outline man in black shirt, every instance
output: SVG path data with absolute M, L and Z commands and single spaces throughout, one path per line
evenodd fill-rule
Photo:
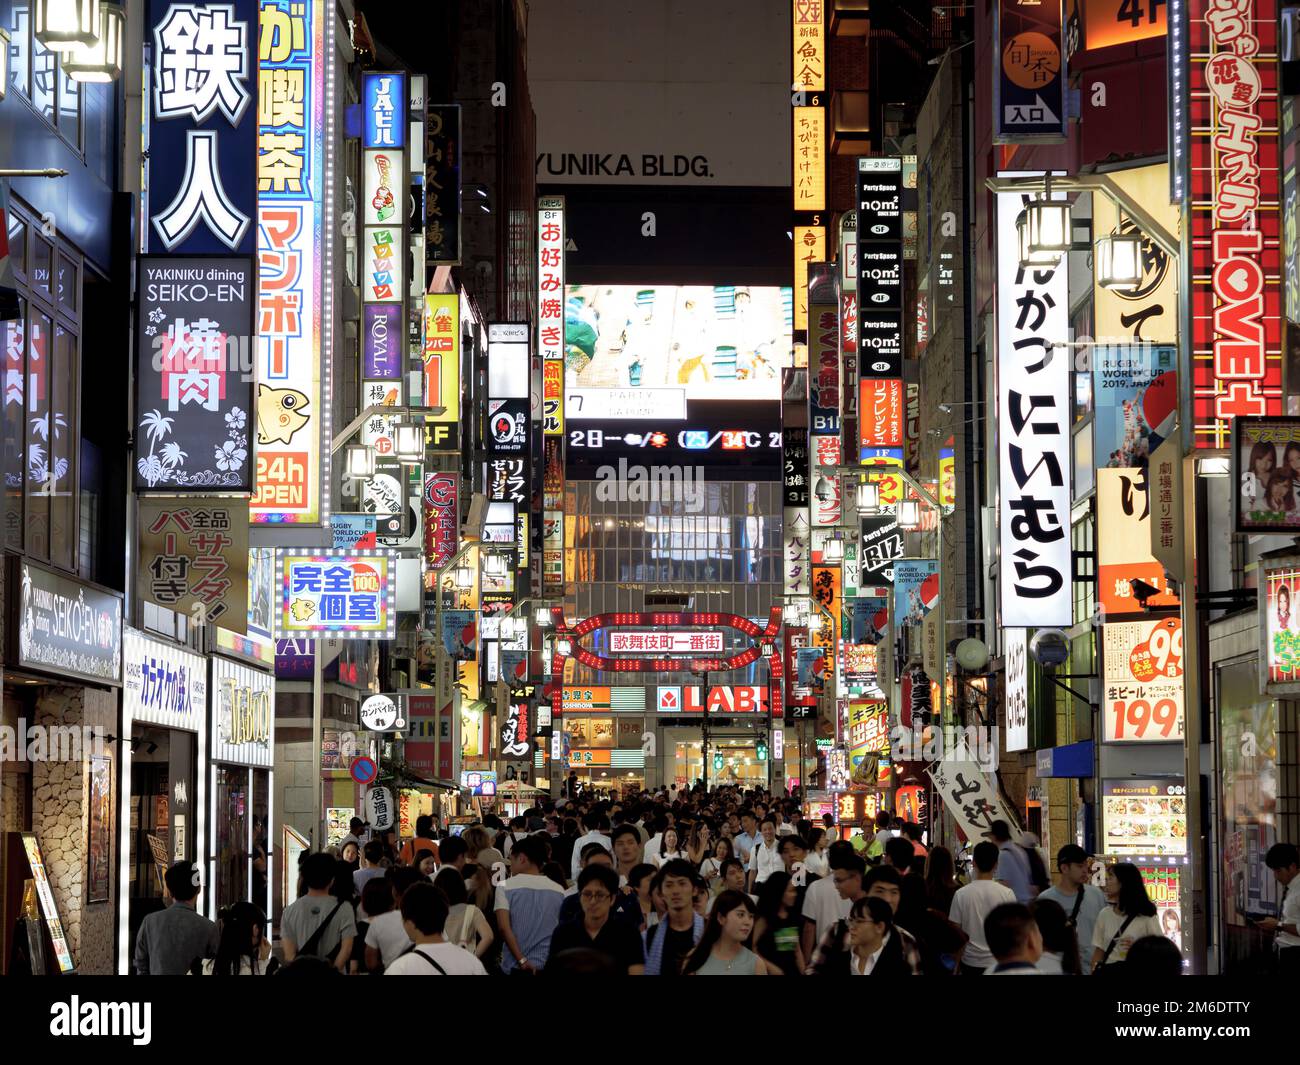
M 640 975 L 644 970 L 644 958 L 640 936 L 635 926 L 629 923 L 612 919 L 611 907 L 619 893 L 617 876 L 607 864 L 589 864 L 579 875 L 577 884 L 583 919 L 560 925 L 552 935 L 548 964 L 562 965 L 564 952 L 576 949 L 586 949 L 608 957 L 620 975 Z

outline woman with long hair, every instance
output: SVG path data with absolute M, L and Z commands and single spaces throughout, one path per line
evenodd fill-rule
M 221 929 L 219 944 L 215 958 L 202 960 L 191 973 L 195 975 L 266 975 L 274 972 L 279 963 L 271 955 L 271 945 L 266 936 L 267 920 L 261 909 L 251 902 L 241 901 L 219 911 L 218 917 Z
M 805 969 L 805 961 L 800 943 L 801 917 L 797 909 L 798 891 L 790 874 L 775 871 L 758 887 L 758 916 L 753 930 L 754 948 L 762 958 L 779 969 L 783 975 L 801 975 Z
M 756 911 L 753 902 L 742 892 L 727 890 L 719 895 L 706 921 L 702 937 L 687 959 L 683 968 L 683 975 L 768 975 L 772 968 L 745 945 L 751 938 Z
M 443 934 L 446 939 L 470 951 L 480 958 L 490 949 L 495 938 L 491 928 L 479 907 L 471 902 L 465 881 L 460 871 L 448 866 L 437 873 L 433 880 L 434 885 L 442 890 L 447 897 L 450 907 Z
M 958 888 L 955 873 L 955 864 L 951 852 L 944 846 L 935 846 L 930 850 L 926 860 L 924 878 L 928 907 L 942 912 L 946 917 L 949 913 L 952 899 Z
M 474 864 L 486 869 L 490 880 L 493 867 L 496 863 L 504 864 L 505 860 L 499 849 L 493 845 L 491 836 L 483 825 L 473 825 L 466 829 L 461 836 L 467 847 L 467 864 Z
M 414 854 L 413 864 L 424 877 L 431 880 L 437 868 L 437 860 L 432 850 L 423 848 Z
M 1039 928 L 1043 942 L 1043 952 L 1036 967 L 1041 971 L 1050 974 L 1081 975 L 1077 936 L 1067 917 L 1064 908 L 1052 899 L 1036 898 L 1029 903 L 1029 908 Z
M 687 857 L 693 866 L 699 869 L 702 863 L 712 852 L 713 836 L 711 826 L 705 820 L 699 820 L 693 824 L 688 838 Z
M 668 861 L 679 859 L 686 860 L 686 854 L 679 849 L 679 837 L 677 829 L 669 827 L 664 830 L 661 840 L 658 853 L 655 857 L 655 864 L 661 869 Z
M 1145 936 L 1162 934 L 1161 924 L 1156 915 L 1156 908 L 1149 898 L 1139 869 L 1131 863 L 1116 863 L 1107 872 L 1104 891 L 1110 906 L 1098 915 L 1094 929 L 1091 971 L 1094 975 L 1117 975 L 1123 972 L 1117 965 L 1125 960 L 1132 944 Z
M 700 874 L 704 879 L 709 888 L 712 889 L 720 876 L 721 866 L 724 861 L 734 856 L 734 851 L 730 839 L 720 837 L 714 841 L 712 853 L 701 861 L 699 868 Z
M 340 860 L 348 865 L 353 872 L 357 871 L 360 867 L 360 849 L 359 845 L 356 841 L 350 840 L 340 848 L 339 856 Z

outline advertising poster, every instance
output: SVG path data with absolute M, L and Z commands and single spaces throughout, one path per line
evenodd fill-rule
M 34 833 L 22 833 L 21 837 L 25 853 L 35 886 L 41 914 L 51 939 L 56 960 L 60 973 L 69 973 L 73 971 L 74 965 L 64 932 L 38 839 Z
M 1119 743 L 1182 742 L 1184 735 L 1183 624 L 1177 617 L 1161 620 L 1105 624 L 1102 628 L 1104 703 L 1104 742 Z
M 1102 780 L 1102 853 L 1116 856 L 1181 856 L 1187 854 L 1187 834 L 1186 791 L 1181 778 L 1143 779 L 1126 779 Z
M 827 660 L 823 649 L 819 647 L 797 649 L 796 654 L 798 687 L 807 691 L 819 698 L 825 691 L 827 676 Z
M 110 758 L 97 756 L 89 758 L 87 813 L 88 817 L 87 842 L 87 903 L 107 902 L 110 897 L 110 877 L 113 866 L 111 845 L 112 809 L 110 801 L 112 789 L 112 762 Z
M 1249 417 L 1236 419 L 1233 426 L 1231 453 L 1231 469 L 1236 527 L 1239 532 L 1295 535 L 1300 533 L 1300 418 L 1278 417 Z
M 253 487 L 251 433 L 254 383 L 245 363 L 253 330 L 253 264 L 248 258 L 185 258 L 173 256 L 141 256 L 139 260 L 139 296 L 136 326 L 136 490 L 142 492 L 208 491 L 251 492 Z
M 1164 935 L 1182 951 L 1184 947 L 1181 889 L 1182 883 L 1182 868 L 1175 865 L 1157 865 L 1146 863 L 1137 863 L 1149 898 L 1156 907 L 1156 915 Z
M 1291 556 L 1284 558 L 1268 559 L 1261 563 L 1259 578 L 1260 631 L 1265 635 L 1265 645 L 1260 656 L 1261 690 L 1271 694 L 1289 694 L 1300 692 L 1300 602 L 1300 557 Z
M 882 639 L 888 626 L 888 598 L 881 596 L 861 596 L 851 601 L 851 617 L 850 640 L 854 643 L 878 644 Z
M 616 420 L 638 414 L 626 408 L 618 390 L 636 390 L 638 402 L 652 402 L 664 420 L 685 418 L 690 400 L 780 400 L 782 369 L 789 364 L 793 327 L 789 289 L 740 286 L 653 287 L 569 285 L 565 311 L 566 415 L 569 420 Z
M 143 497 L 139 501 L 137 529 L 140 589 L 147 600 L 190 616 L 200 606 L 207 620 L 239 634 L 248 631 L 248 512 L 245 500 L 202 497 L 167 499 Z
M 1178 606 L 1178 597 L 1171 591 L 1162 565 L 1151 555 L 1149 469 L 1126 468 L 1122 469 L 1098 469 L 1097 474 L 1097 528 L 1098 600 L 1107 617 L 1144 612 L 1144 608 L 1173 608 Z M 1132 582 L 1138 580 L 1158 591 L 1144 602 L 1137 597 Z
M 279 600 L 276 622 L 277 639 L 312 633 L 346 633 L 353 639 L 394 639 L 396 626 L 395 589 L 397 553 L 391 550 L 303 553 L 284 550 L 277 553 Z
M 1114 345 L 1094 347 L 1094 451 L 1097 466 L 1121 468 L 1147 466 L 1151 453 L 1173 432 L 1177 416 L 1177 350 L 1175 346 Z
M 349 833 L 351 818 L 356 815 L 354 809 L 350 807 L 344 808 L 331 807 L 326 809 L 326 846 L 336 848 Z
M 330 516 L 330 525 L 332 536 L 332 547 L 337 550 L 357 548 L 377 548 L 377 519 L 374 514 L 333 512 Z
M 939 564 L 937 559 L 909 559 L 896 562 L 894 569 L 894 621 L 897 628 L 922 623 L 938 601 L 940 589 Z
M 321 365 L 327 314 L 335 293 L 326 283 L 327 198 L 325 136 L 335 120 L 335 107 L 326 92 L 334 56 L 334 24 L 323 5 L 305 5 L 295 0 L 259 0 L 261 48 L 255 50 L 258 79 L 266 88 L 255 109 L 258 141 L 257 244 L 258 261 L 257 404 L 256 479 L 256 491 L 249 505 L 253 524 L 316 523 L 321 519 L 322 436 Z
M 889 787 L 891 778 L 888 704 L 882 701 L 867 702 L 849 702 L 847 743 L 849 751 L 850 781 L 854 787 Z
M 842 648 L 842 669 L 844 685 L 849 695 L 872 694 L 879 693 L 879 672 L 878 647 L 874 644 L 843 643 Z
M 444 610 L 442 614 L 442 640 L 446 654 L 454 661 L 473 661 L 476 655 L 477 641 L 477 616 L 474 611 L 464 610 Z

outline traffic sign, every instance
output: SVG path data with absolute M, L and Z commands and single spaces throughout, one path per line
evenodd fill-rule
M 352 779 L 359 784 L 367 784 L 373 781 L 377 775 L 377 764 L 373 759 L 363 756 L 354 757 L 349 766 L 349 772 Z

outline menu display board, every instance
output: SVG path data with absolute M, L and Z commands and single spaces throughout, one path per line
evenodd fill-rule
M 61 973 L 70 973 L 74 967 L 45 867 L 39 843 L 34 833 L 23 833 L 22 838 L 24 849 L 36 888 L 42 914 L 53 945 L 56 960 Z
M 1102 781 L 1104 854 L 1120 856 L 1134 855 L 1147 856 L 1185 855 L 1187 851 L 1187 791 L 1181 777 L 1156 779 L 1111 779 Z

